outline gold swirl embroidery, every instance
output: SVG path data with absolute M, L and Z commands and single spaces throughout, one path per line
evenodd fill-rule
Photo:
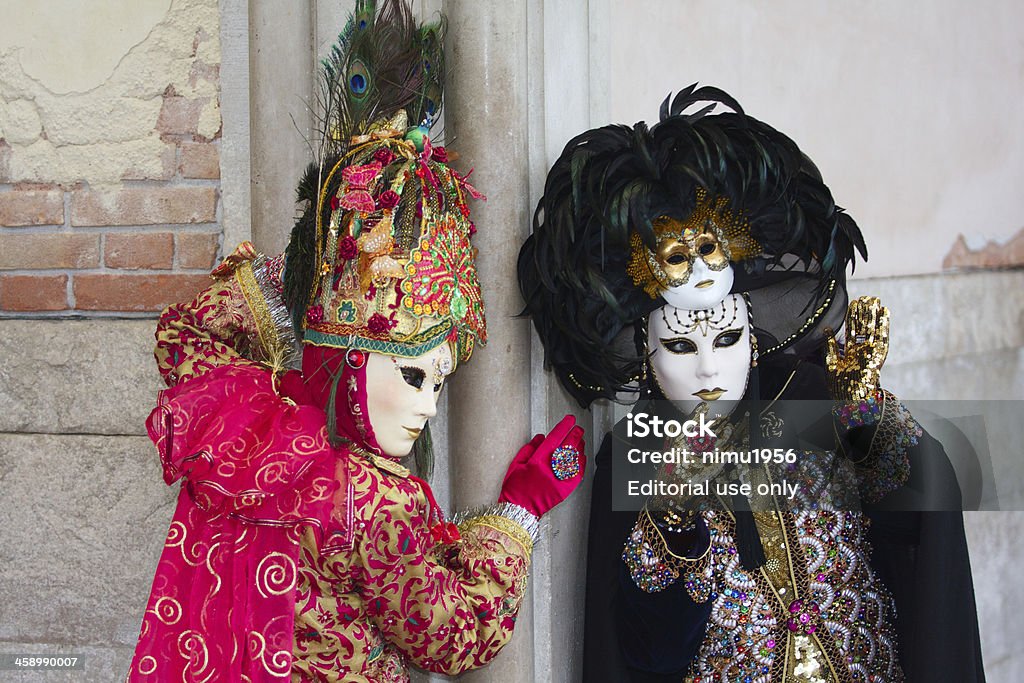
M 241 532 L 235 541 L 232 548 L 232 552 L 236 554 L 241 554 L 247 552 L 249 546 L 254 539 L 257 532 L 254 527 L 247 525 L 242 525 Z
M 318 477 L 309 484 L 307 490 L 308 496 L 307 500 L 312 501 L 324 500 L 332 496 L 335 492 L 337 483 L 334 479 L 327 477 Z
M 211 591 L 211 595 L 219 592 L 223 580 L 213 566 L 212 562 L 218 549 L 223 544 L 219 541 L 212 545 L 208 551 L 205 564 L 210 575 L 215 578 L 216 582 L 215 586 Z
M 165 547 L 174 547 L 181 546 L 184 542 L 187 536 L 187 531 L 185 526 L 180 522 L 172 520 L 165 543 Z
M 183 543 L 180 545 L 182 560 L 192 567 L 198 567 L 206 561 L 208 549 L 203 542 L 197 542 L 188 547 Z
M 179 654 L 190 662 L 189 672 L 193 675 L 194 680 L 203 680 L 202 675 L 209 665 L 209 655 L 205 640 L 200 633 L 194 630 L 186 630 L 180 634 L 177 645 Z M 192 653 L 198 653 L 199 657 L 194 657 Z
M 182 615 L 182 609 L 180 604 L 176 599 L 165 596 L 158 599 L 154 606 L 153 612 L 161 622 L 167 625 L 174 625 L 179 621 Z
M 250 661 L 255 660 L 259 661 L 266 671 L 270 671 L 267 666 L 265 657 L 266 647 L 266 641 L 264 635 L 258 631 L 251 631 L 247 633 L 246 649 L 247 655 Z
M 268 658 L 263 658 L 262 663 L 265 670 L 273 676 L 282 676 L 288 673 L 291 666 L 292 658 L 292 653 L 287 650 L 277 650 Z
M 157 662 L 155 658 L 147 655 L 141 658 L 138 664 L 138 671 L 144 675 L 149 675 L 154 673 L 157 668 Z
M 318 453 L 328 448 L 327 437 L 325 428 L 321 428 L 315 435 L 303 434 L 296 436 L 292 441 L 289 447 L 290 451 L 299 456 L 306 456 Z
M 264 488 L 269 485 L 286 480 L 287 470 L 287 464 L 282 461 L 268 463 L 257 471 L 256 479 L 260 487 Z
M 272 595 L 282 595 L 290 591 L 295 587 L 297 569 L 292 559 L 282 553 L 272 553 L 261 560 L 257 568 L 257 588 L 264 597 Z

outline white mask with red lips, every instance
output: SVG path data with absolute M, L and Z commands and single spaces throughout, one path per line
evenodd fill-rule
M 437 400 L 446 378 L 453 371 L 454 363 L 450 345 L 445 343 L 425 354 L 412 358 L 396 357 L 374 352 L 368 354 L 366 370 L 366 401 L 368 417 L 377 443 L 384 454 L 396 459 L 408 455 L 428 419 L 436 415 Z
M 748 310 L 742 295 L 732 294 L 712 307 L 701 310 L 689 310 L 667 305 L 650 314 L 648 329 L 648 347 L 651 352 L 651 366 L 655 380 L 667 399 L 673 401 L 684 414 L 691 415 L 703 402 L 708 405 L 708 419 L 729 415 L 745 393 L 751 365 L 751 342 Z

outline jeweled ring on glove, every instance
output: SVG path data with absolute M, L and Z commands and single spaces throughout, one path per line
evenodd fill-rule
M 573 477 L 580 473 L 579 460 L 579 451 L 574 446 L 561 446 L 553 451 L 551 458 L 551 467 L 555 477 L 559 480 L 565 480 Z

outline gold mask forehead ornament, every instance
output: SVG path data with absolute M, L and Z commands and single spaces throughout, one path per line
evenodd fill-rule
M 721 271 L 731 263 L 762 254 L 762 248 L 750 234 L 749 221 L 729 210 L 729 199 L 725 197 L 710 199 L 705 189 L 701 188 L 696 191 L 697 204 L 691 214 L 683 220 L 665 216 L 656 217 L 652 222 L 655 238 L 655 250 L 649 249 L 635 231 L 630 237 L 631 253 L 627 271 L 635 285 L 642 288 L 652 298 L 656 298 L 665 290 L 686 284 L 692 272 L 692 266 L 699 257 L 711 271 Z

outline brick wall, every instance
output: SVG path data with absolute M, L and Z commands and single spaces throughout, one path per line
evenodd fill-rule
M 54 95 L 45 75 L 25 72 L 13 52 L 0 55 L 0 317 L 71 315 L 96 316 L 105 312 L 156 313 L 169 303 L 187 299 L 208 283 L 208 273 L 221 249 L 219 63 L 216 2 L 209 0 L 176 0 L 154 26 L 140 25 L 143 42 L 128 46 L 114 71 L 97 85 L 81 83 L 81 91 Z
M 11 313 L 70 311 L 158 311 L 170 303 L 185 299 L 204 286 L 219 249 L 220 227 L 218 220 L 219 169 L 218 140 L 204 140 L 187 120 L 170 120 L 160 117 L 161 136 L 170 146 L 171 162 L 165 177 L 127 180 L 118 188 L 92 189 L 82 182 L 72 186 L 6 182 L 0 186 L 0 310 Z
M 188 176 L 209 172 L 209 168 L 190 168 L 183 145 L 177 147 L 178 162 L 175 173 L 169 180 L 128 182 L 120 189 L 94 190 L 82 185 L 68 187 L 27 184 L 4 184 L 0 192 L 0 311 L 22 313 L 48 311 L 158 311 L 168 304 L 186 298 L 205 285 L 219 248 L 218 198 L 219 184 L 215 178 L 198 180 Z M 216 144 L 188 142 L 187 146 L 208 148 L 200 153 L 212 159 L 216 170 Z

